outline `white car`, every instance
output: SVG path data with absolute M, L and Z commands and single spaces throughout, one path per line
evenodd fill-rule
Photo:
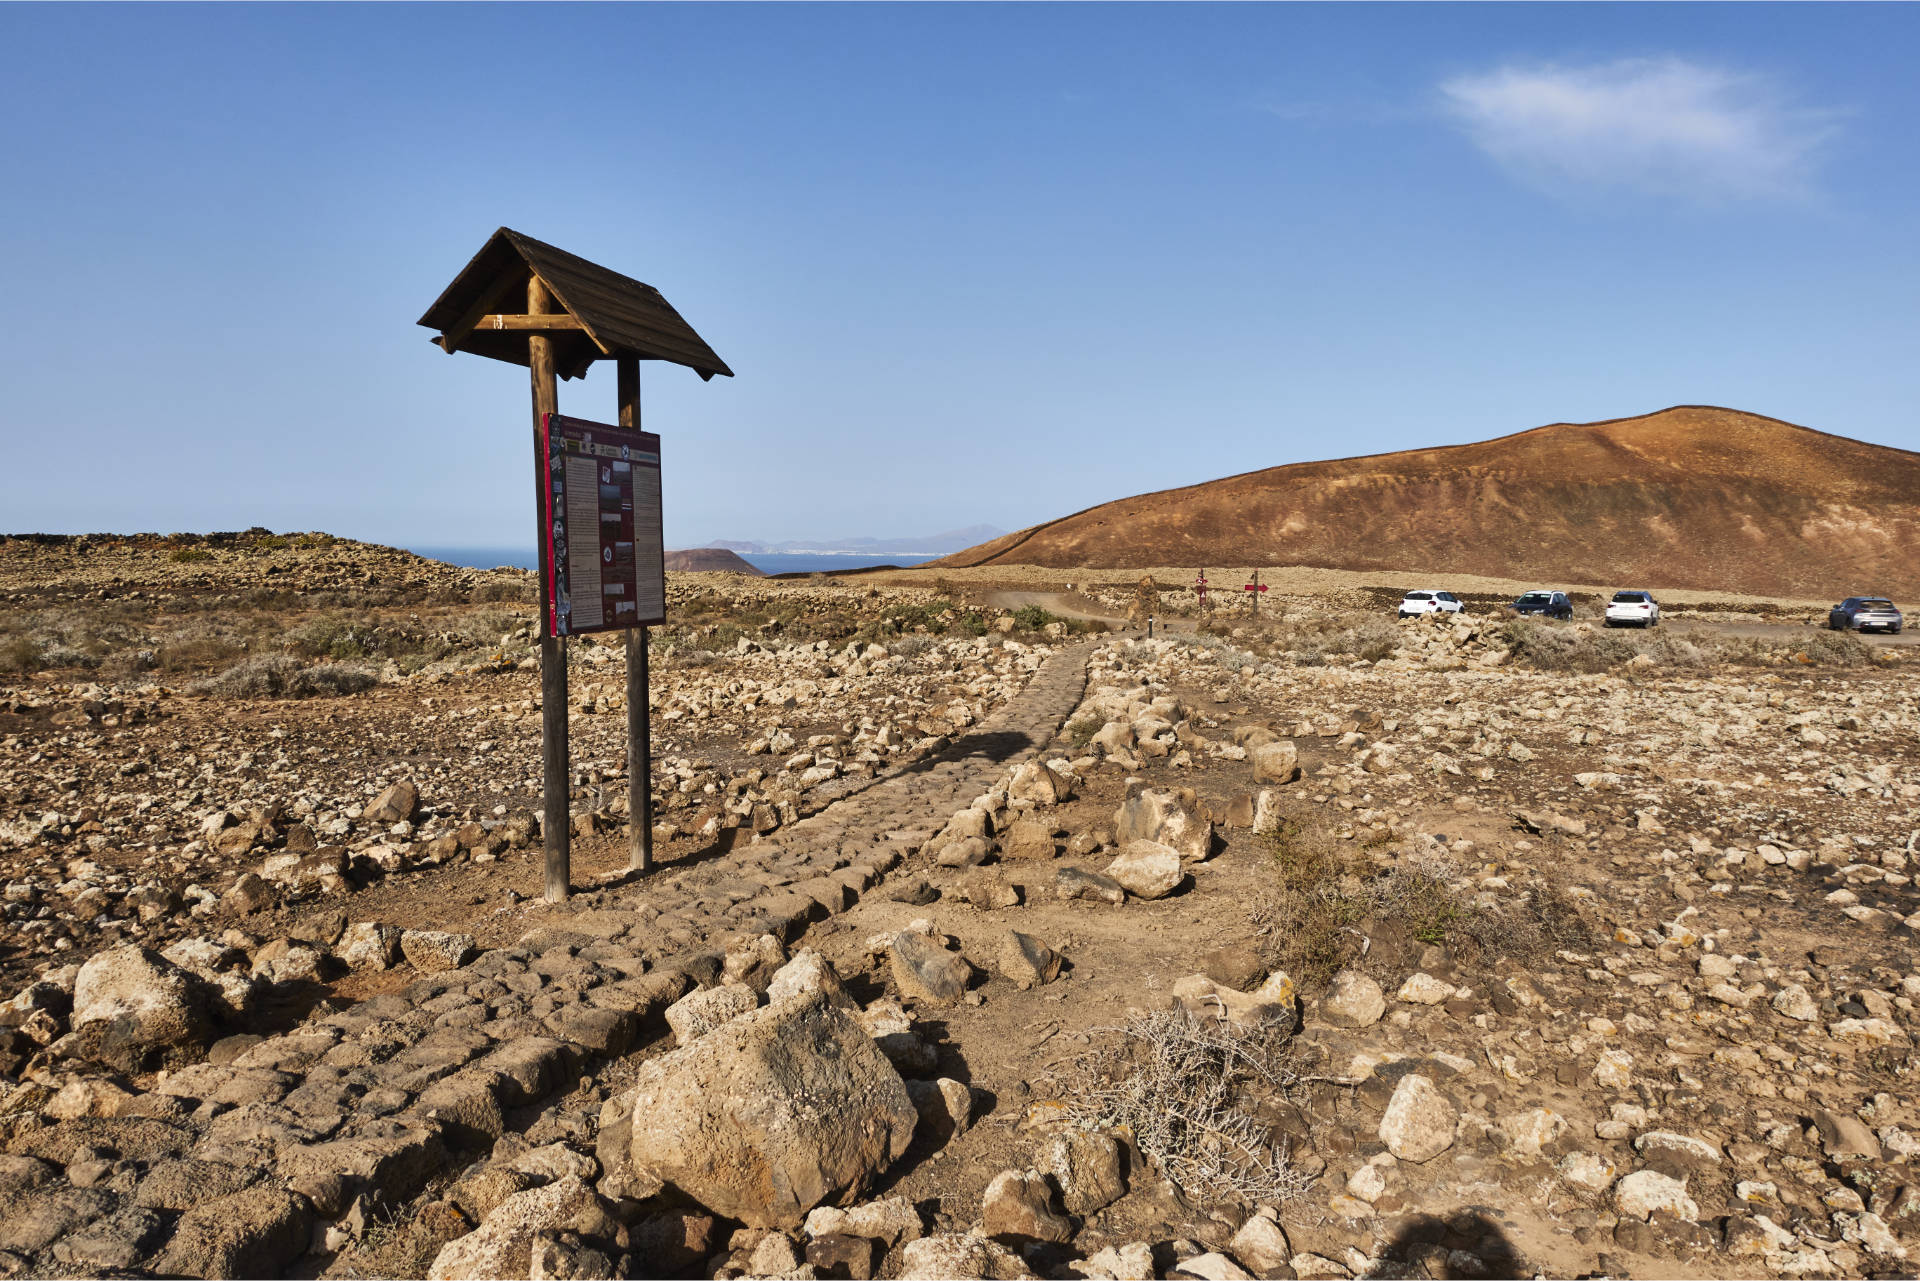
M 1650 592 L 1642 590 L 1623 590 L 1615 593 L 1605 610 L 1604 625 L 1608 627 L 1623 626 L 1656 627 L 1660 621 L 1660 608 Z
M 1398 606 L 1398 617 L 1404 618 L 1428 614 L 1460 614 L 1464 605 L 1452 592 L 1428 589 L 1408 591 Z

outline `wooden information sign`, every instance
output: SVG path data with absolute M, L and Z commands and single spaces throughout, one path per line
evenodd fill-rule
M 543 798 L 546 898 L 559 902 L 570 895 L 571 787 L 567 722 L 566 637 L 594 631 L 622 630 L 626 633 L 630 866 L 644 872 L 652 865 L 652 811 L 647 628 L 665 621 L 664 558 L 660 519 L 659 436 L 640 431 L 640 363 L 648 359 L 682 365 L 707 380 L 733 372 L 654 287 L 503 226 L 495 233 L 419 320 L 446 354 L 466 352 L 528 368 L 533 412 L 543 608 L 540 617 Z M 618 428 L 561 417 L 558 412 L 558 381 L 582 377 L 603 358 L 615 361 Z
M 543 416 L 536 443 L 545 499 L 541 516 L 542 609 L 553 635 L 564 636 L 663 624 L 665 620 L 664 546 L 662 533 L 660 439 L 657 435 L 550 414 Z

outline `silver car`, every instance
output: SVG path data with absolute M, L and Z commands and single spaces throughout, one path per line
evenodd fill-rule
M 1830 629 L 1860 631 L 1881 630 L 1894 634 L 1901 633 L 1904 620 L 1899 610 L 1887 598 L 1846 598 L 1829 612 L 1829 625 Z

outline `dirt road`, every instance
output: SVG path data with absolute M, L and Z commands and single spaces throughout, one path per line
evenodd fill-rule
M 1662 624 L 1677 632 L 1710 631 L 1730 635 L 1779 641 L 1783 642 L 1793 638 L 1812 635 L 1821 629 L 1802 624 L 1745 622 L 1725 623 L 1699 619 L 1677 619 Z M 1861 639 L 1874 646 L 1912 646 L 1920 643 L 1920 634 L 1904 631 L 1896 636 L 1879 633 L 1858 633 Z

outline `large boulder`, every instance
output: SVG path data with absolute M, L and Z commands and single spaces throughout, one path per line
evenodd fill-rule
M 1123 847 L 1136 840 L 1156 841 L 1174 849 L 1185 863 L 1204 861 L 1211 855 L 1213 824 L 1200 815 L 1190 792 L 1144 789 L 1128 797 L 1115 813 L 1115 840 Z
M 1054 981 L 1062 970 L 1063 958 L 1039 939 L 1018 931 L 1010 931 L 1002 939 L 998 960 L 1001 973 L 1023 990 Z
M 1051 1190 L 1045 1177 L 1035 1170 L 1007 1170 L 999 1174 L 989 1183 L 982 1200 L 982 1230 L 990 1236 L 1018 1244 L 1030 1241 L 1064 1243 L 1072 1238 L 1072 1222 L 1050 1209 Z
M 479 952 L 472 935 L 439 931 L 408 929 L 400 934 L 400 948 L 407 961 L 419 970 L 433 972 L 449 971 L 464 965 Z
M 1273 971 L 1255 990 L 1243 992 L 1198 974 L 1187 976 L 1173 983 L 1172 996 L 1189 1012 L 1249 1029 L 1289 1024 L 1294 1020 L 1298 997 L 1297 987 L 1285 971 Z
M 890 967 L 897 988 L 902 996 L 921 1001 L 950 1004 L 960 1000 L 973 973 L 972 967 L 962 955 L 948 951 L 933 937 L 911 929 L 903 931 L 895 937 L 889 949 Z
M 1063 1208 L 1070 1214 L 1084 1216 L 1092 1214 L 1119 1199 L 1127 1190 L 1122 1149 L 1117 1141 L 1108 1135 L 1090 1131 L 1072 1130 L 1056 1136 L 1043 1151 L 1044 1166 L 1060 1190 Z
M 1418 1074 L 1407 1074 L 1396 1087 L 1379 1125 L 1378 1134 L 1390 1152 L 1400 1160 L 1421 1163 L 1432 1159 L 1453 1146 L 1459 1115 L 1453 1105 L 1428 1078 Z
M 1378 983 L 1370 977 L 1357 971 L 1344 970 L 1335 974 L 1320 1001 L 1319 1012 L 1323 1020 L 1332 1026 L 1344 1028 L 1364 1028 L 1378 1022 L 1385 1013 L 1386 1005 L 1384 994 Z
M 1253 778 L 1256 783 L 1290 783 L 1298 772 L 1298 752 L 1294 742 L 1287 740 L 1275 740 L 1250 748 L 1248 757 L 1253 769 Z
M 429 1281 L 467 1281 L 484 1278 L 530 1276 L 533 1251 L 542 1234 L 568 1232 L 593 1240 L 612 1241 L 620 1229 L 604 1202 L 579 1177 L 567 1176 L 554 1182 L 507 1196 L 485 1216 L 477 1230 L 450 1241 L 439 1251 L 428 1272 Z
M 391 824 L 412 819 L 418 804 L 418 789 L 412 782 L 403 780 L 387 787 L 363 810 L 362 817 L 365 822 Z
M 757 1008 L 760 1002 L 753 990 L 745 985 L 728 983 L 709 989 L 697 990 L 670 1006 L 665 1013 L 666 1022 L 674 1033 L 677 1045 L 685 1045 L 732 1020 Z
M 1008 786 L 1008 794 L 1012 799 L 1029 801 L 1042 806 L 1057 804 L 1071 798 L 1071 787 L 1065 778 L 1042 762 L 1030 761 L 1019 766 Z
M 1172 847 L 1153 840 L 1134 840 L 1125 845 L 1105 869 L 1106 875 L 1118 882 L 1131 894 L 1140 899 L 1159 899 L 1172 892 L 1185 878 L 1180 854 Z
M 71 1027 L 78 1036 L 78 1047 L 86 1056 L 132 1070 L 152 1055 L 172 1053 L 201 1043 L 212 1029 L 206 987 L 189 972 L 144 948 L 128 945 L 102 951 L 82 965 L 75 981 Z
M 181 1217 L 167 1246 L 151 1266 L 160 1275 L 212 1278 L 260 1277 L 278 1275 L 304 1252 L 311 1238 L 311 1214 L 306 1200 L 278 1187 L 258 1186 L 200 1203 Z
M 634 1165 L 659 1177 L 720 1216 L 763 1228 L 796 1229 L 814 1206 L 836 1199 L 843 1205 L 858 1197 L 873 1177 L 906 1152 L 919 1118 L 900 1076 L 858 1022 L 817 991 L 771 1004 L 717 1028 L 693 1043 L 642 1065 L 633 1092 L 631 1151 Z
M 1055 858 L 1058 851 L 1053 824 L 1039 818 L 1028 816 L 1013 820 L 1001 840 L 1001 854 L 1004 859 L 1045 860 Z
M 774 973 L 767 988 L 766 995 L 769 1001 L 778 1001 L 814 992 L 822 993 L 832 1004 L 849 1011 L 857 1011 L 859 1007 L 848 993 L 832 964 L 816 950 L 808 949 L 797 953 Z

